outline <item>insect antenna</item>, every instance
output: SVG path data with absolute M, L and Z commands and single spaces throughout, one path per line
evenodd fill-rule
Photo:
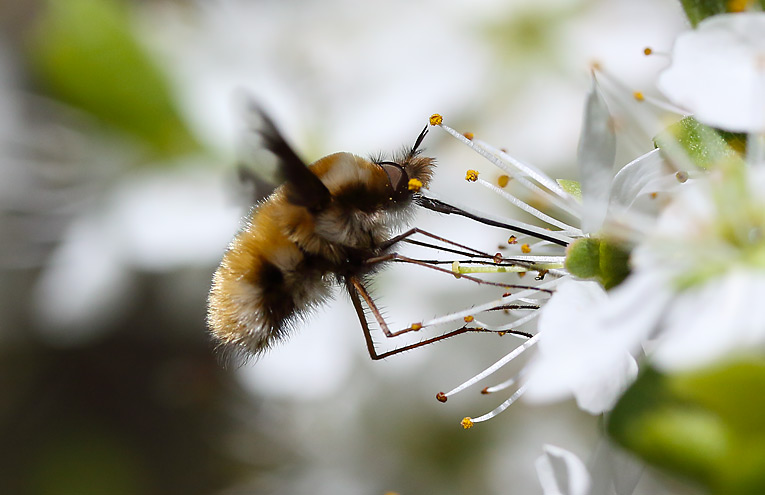
M 426 125 L 425 127 L 419 135 L 414 144 L 412 148 L 408 154 L 410 158 L 415 156 L 421 152 L 420 147 L 423 141 L 429 130 L 429 126 Z

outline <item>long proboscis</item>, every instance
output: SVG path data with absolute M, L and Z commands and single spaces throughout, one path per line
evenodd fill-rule
M 555 237 L 547 235 L 541 232 L 536 232 L 525 228 L 519 225 L 515 225 L 479 216 L 434 198 L 430 198 L 422 195 L 416 195 L 414 198 L 415 203 L 421 207 L 440 213 L 449 214 L 454 214 L 466 217 L 484 224 L 492 226 L 506 229 L 524 234 L 550 242 L 564 247 L 568 246 L 569 243 Z

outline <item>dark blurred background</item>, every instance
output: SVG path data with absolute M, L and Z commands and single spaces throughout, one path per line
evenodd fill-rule
M 569 404 L 531 410 L 522 404 L 467 432 L 458 427 L 462 416 L 478 416 L 504 400 L 466 394 L 444 406 L 434 400 L 435 393 L 464 381 L 509 351 L 518 342 L 469 336 L 374 363 L 369 360 L 350 302 L 342 295 L 307 321 L 291 340 L 260 360 L 232 370 L 220 366 L 205 328 L 205 304 L 211 275 L 251 203 L 251 192 L 237 178 L 237 164 L 248 160 L 240 142 L 245 128 L 237 93 L 245 91 L 263 102 L 307 161 L 343 149 L 365 155 L 409 145 L 432 113 L 441 112 L 452 127 L 470 131 L 557 176 L 575 178 L 575 149 L 589 64 L 597 61 L 644 91 L 664 61 L 642 57 L 645 45 L 666 49 L 683 21 L 675 2 L 615 0 L 397 1 L 370 4 L 347 1 L 0 0 L 0 493 L 26 495 L 273 493 L 380 494 L 541 493 L 532 464 L 543 443 L 555 443 L 585 456 L 596 441 L 598 422 Z M 425 145 L 440 163 L 435 189 L 467 203 L 510 208 L 469 194 L 462 180 L 465 168 L 490 168 L 467 150 L 434 131 Z M 458 288 L 443 288 L 429 274 L 418 279 L 418 311 L 436 315 L 470 299 Z M 425 215 L 420 221 L 445 234 L 458 227 L 475 246 L 492 251 L 505 235 Z M 378 281 L 379 293 L 412 281 L 411 273 L 398 271 Z

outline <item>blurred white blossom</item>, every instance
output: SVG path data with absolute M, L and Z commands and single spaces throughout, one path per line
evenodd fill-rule
M 691 111 L 699 121 L 714 127 L 736 132 L 765 132 L 765 14 L 760 11 L 712 16 L 699 23 L 697 27 L 678 36 L 673 49 L 671 66 L 660 75 L 657 85 L 673 102 Z
M 750 168 L 726 174 L 716 173 L 694 181 L 677 196 L 660 218 L 656 229 L 633 253 L 634 280 L 627 279 L 624 285 L 625 296 L 636 304 L 663 307 L 651 326 L 657 333 L 655 339 L 646 345 L 654 365 L 666 370 L 695 368 L 751 352 L 761 352 L 765 343 L 765 309 L 761 302 L 765 293 L 765 217 L 762 213 L 765 209 L 765 169 Z M 640 291 L 636 284 L 646 277 L 654 281 L 652 291 Z
M 537 459 L 535 464 L 540 483 L 542 486 L 544 495 L 586 495 L 590 487 L 590 476 L 583 462 L 574 454 L 562 448 L 552 445 L 544 445 L 544 454 Z

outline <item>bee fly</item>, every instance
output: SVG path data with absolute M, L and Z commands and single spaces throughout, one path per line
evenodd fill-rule
M 425 261 L 410 259 L 390 250 L 398 243 L 417 233 L 448 243 L 483 257 L 492 257 L 415 228 L 393 237 L 393 232 L 406 225 L 418 205 L 443 213 L 470 214 L 436 200 L 423 197 L 416 192 L 430 183 L 435 163 L 433 158 L 422 156 L 420 147 L 428 131 L 427 125 L 416 139 L 413 146 L 402 151 L 393 160 L 367 159 L 345 152 L 330 154 L 307 166 L 286 142 L 268 116 L 256 108 L 262 122 L 261 135 L 264 147 L 276 156 L 283 183 L 271 195 L 254 206 L 244 227 L 231 242 L 214 276 L 209 296 L 207 321 L 213 336 L 226 349 L 259 355 L 286 336 L 297 320 L 328 298 L 333 283 L 339 283 L 347 289 L 362 326 L 368 350 L 372 359 L 378 359 L 462 333 L 481 329 L 464 327 L 455 331 L 382 353 L 376 352 L 362 304 L 362 300 L 371 311 L 385 335 L 391 337 L 419 329 L 418 323 L 392 333 L 365 287 L 365 280 L 388 261 L 404 261 L 451 273 Z M 468 276 L 463 277 L 477 282 L 498 285 Z

